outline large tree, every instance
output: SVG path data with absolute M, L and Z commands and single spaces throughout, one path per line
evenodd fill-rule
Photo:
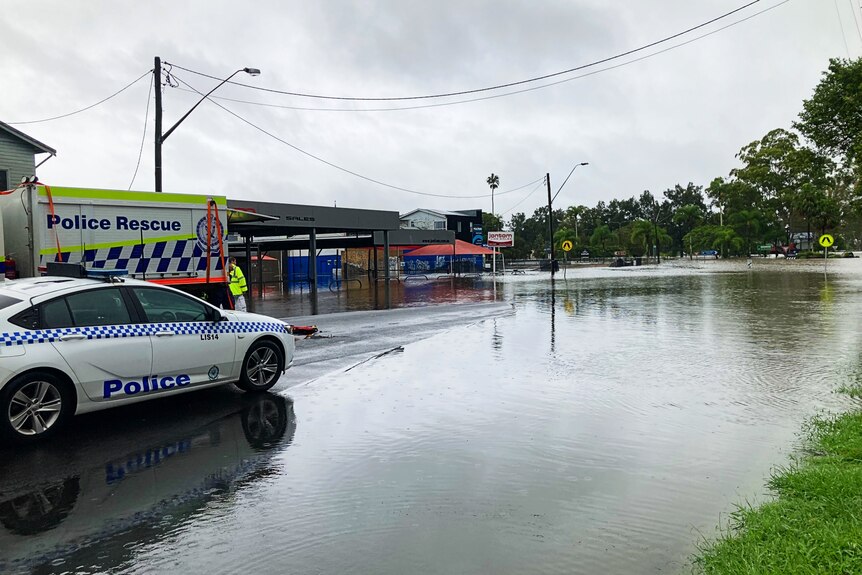
M 680 207 L 673 213 L 672 220 L 680 236 L 682 245 L 685 245 L 684 238 L 696 227 L 703 221 L 705 210 L 694 204 L 688 204 Z M 693 247 L 689 240 L 688 251 L 691 260 Z
M 821 81 L 815 89 L 813 96 L 803 102 L 803 110 L 794 126 L 798 130 L 828 156 L 839 159 L 845 168 L 853 171 L 857 176 L 857 182 L 862 159 L 862 59 L 850 60 L 832 59 Z

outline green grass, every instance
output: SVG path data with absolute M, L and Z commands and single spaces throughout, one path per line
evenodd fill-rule
M 776 496 L 774 500 L 758 507 L 742 507 L 732 514 L 729 523 L 717 541 L 704 543 L 694 561 L 695 572 L 710 574 L 862 574 L 862 413 L 849 413 L 838 416 L 824 416 L 813 419 L 805 427 L 805 441 L 808 454 L 796 460 L 792 465 L 775 471 L 767 485 Z

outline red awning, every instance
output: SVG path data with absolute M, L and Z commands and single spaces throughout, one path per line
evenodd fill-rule
M 456 240 L 454 250 L 452 244 L 437 244 L 425 246 L 406 253 L 404 257 L 423 256 L 433 256 L 460 255 L 493 255 L 493 251 L 482 246 L 473 244 L 460 240 Z

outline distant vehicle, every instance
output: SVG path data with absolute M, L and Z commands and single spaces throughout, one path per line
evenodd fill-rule
M 221 310 L 176 289 L 132 279 L 122 279 L 107 273 L 107 279 L 53 276 L 6 281 L 0 288 L 0 436 L 27 443 L 53 435 L 73 415 L 229 383 L 248 391 L 268 391 L 292 362 L 295 348 L 290 325 L 267 316 Z M 70 269 L 81 271 L 80 266 L 70 264 Z

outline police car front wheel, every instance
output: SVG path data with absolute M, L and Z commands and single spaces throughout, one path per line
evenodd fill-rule
M 0 434 L 14 441 L 27 442 L 42 439 L 56 432 L 74 408 L 74 398 L 68 385 L 51 373 L 35 371 L 25 374 L 10 382 L 0 393 Z
M 242 389 L 248 391 L 266 391 L 275 385 L 284 369 L 284 357 L 282 351 L 276 343 L 268 340 L 261 340 L 252 345 L 245 357 L 240 381 L 236 384 Z

